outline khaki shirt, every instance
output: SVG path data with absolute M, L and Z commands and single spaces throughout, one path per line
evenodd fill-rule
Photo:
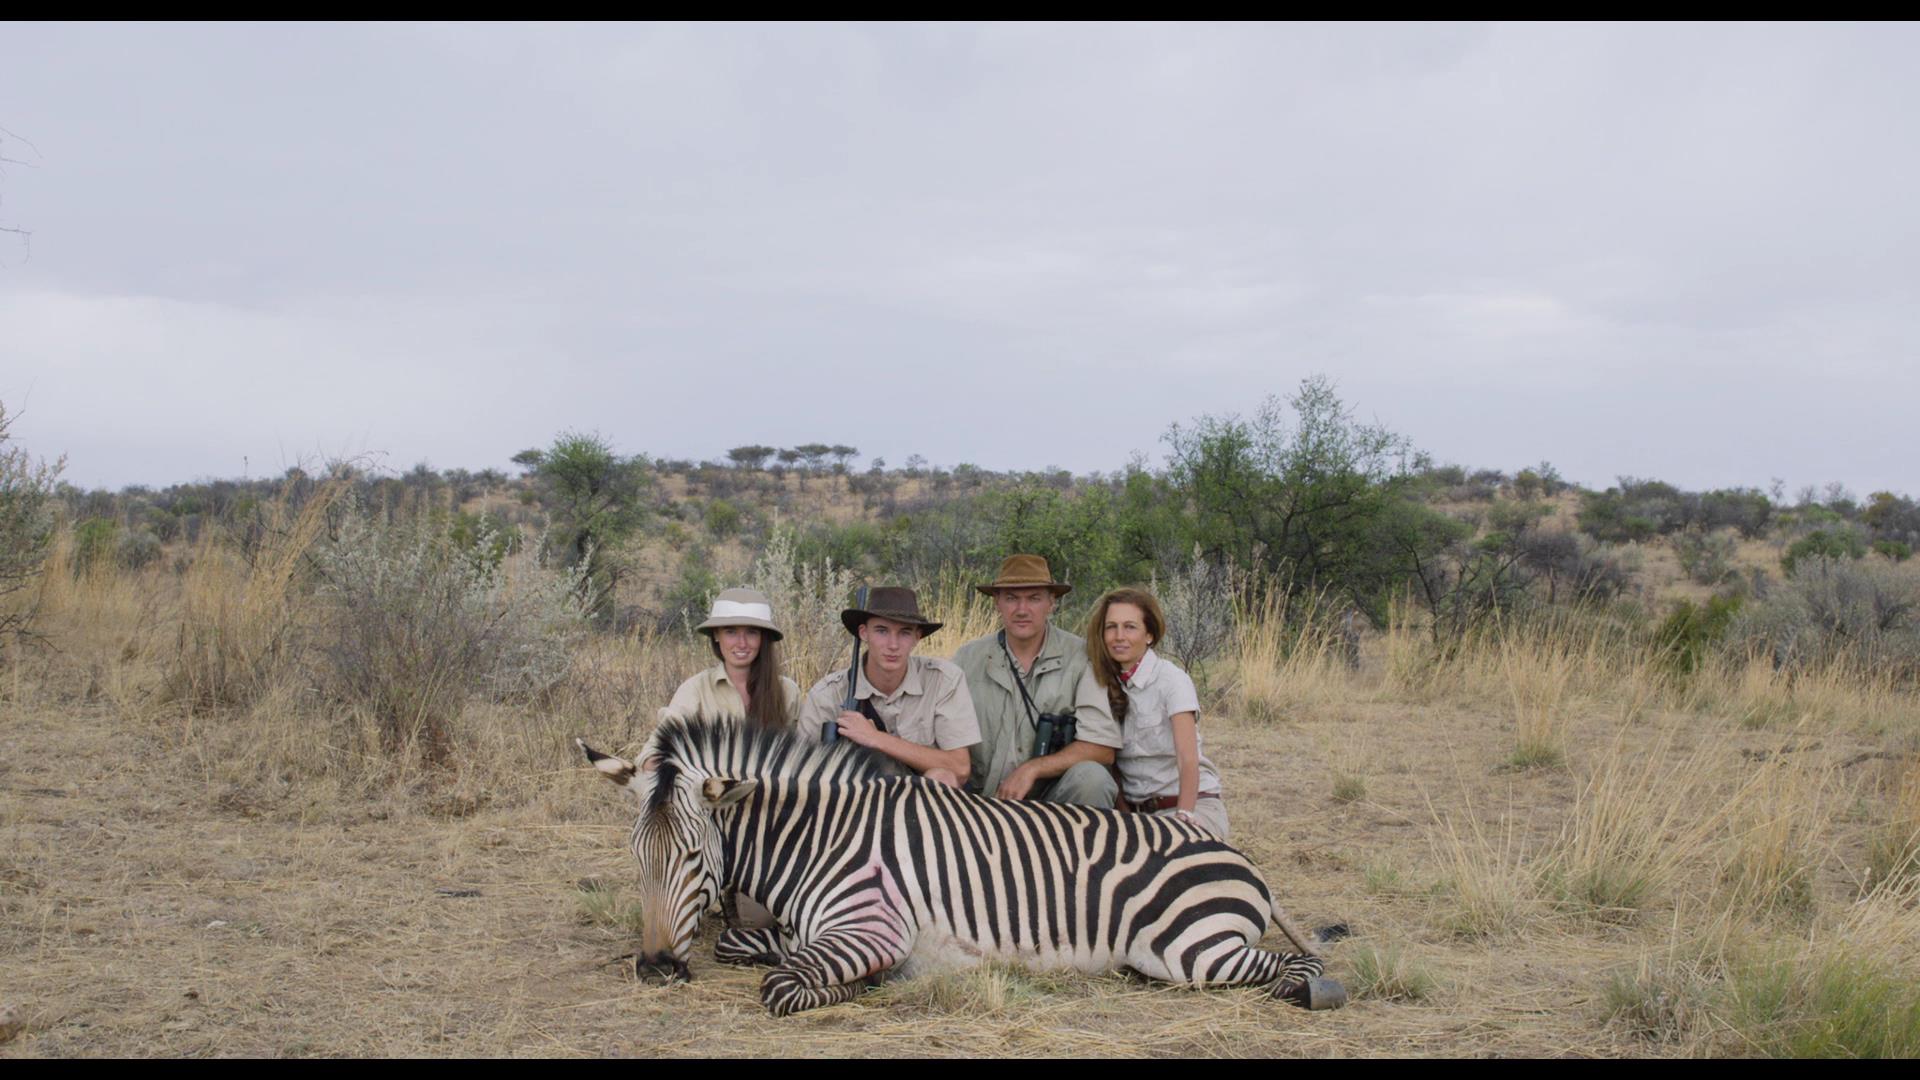
M 744 717 L 746 710 L 740 694 L 728 678 L 723 664 L 717 664 L 682 682 L 669 704 L 659 710 L 660 718 L 692 719 L 696 717 L 716 718 L 722 716 Z M 784 699 L 783 718 L 788 725 L 794 724 L 799 716 L 801 697 L 797 683 L 782 675 L 780 681 Z
M 1182 669 L 1148 649 L 1125 688 L 1128 699 L 1128 714 L 1124 723 L 1125 746 L 1117 754 L 1116 766 L 1121 774 L 1123 796 L 1133 803 L 1160 796 L 1180 794 L 1179 766 L 1170 719 L 1181 712 L 1193 712 L 1198 720 L 1199 704 L 1194 683 Z M 1196 729 L 1196 749 L 1198 753 L 1198 792 L 1221 792 L 1219 773 L 1204 753 L 1204 744 Z M 1082 681 L 1099 690 L 1097 681 L 1090 670 Z
M 929 657 L 909 656 L 907 673 L 900 686 L 890 695 L 881 695 L 867 679 L 864 662 L 858 675 L 856 700 L 871 700 L 888 733 L 912 743 L 947 750 L 972 746 L 980 741 L 980 732 L 964 673 L 950 661 Z M 841 668 L 828 674 L 809 691 L 799 713 L 799 728 L 817 738 L 821 727 L 838 719 L 845 698 L 847 671 Z
M 971 749 L 972 769 L 969 785 L 991 796 L 1016 767 L 1031 759 L 1036 728 L 1015 683 L 1012 668 L 996 633 L 966 643 L 955 654 L 954 661 L 965 673 L 983 738 Z M 1104 690 L 1083 677 L 1089 669 L 1084 639 L 1050 624 L 1031 671 L 1023 674 L 1028 695 L 1032 697 L 1034 713 L 1073 714 L 1076 721 L 1076 740 L 1118 749 L 1124 745 L 1120 727 L 1114 720 Z

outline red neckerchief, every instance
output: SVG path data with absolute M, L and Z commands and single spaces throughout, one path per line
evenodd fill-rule
M 1137 672 L 1141 662 L 1137 662 L 1132 667 L 1119 672 L 1119 677 L 1123 683 L 1127 683 L 1133 674 Z

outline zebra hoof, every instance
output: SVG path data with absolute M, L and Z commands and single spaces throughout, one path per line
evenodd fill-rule
M 1315 976 L 1279 990 L 1275 995 L 1292 1005 L 1312 1011 L 1321 1011 L 1341 1008 L 1348 1002 L 1348 996 L 1344 987 L 1338 980 L 1322 976 Z

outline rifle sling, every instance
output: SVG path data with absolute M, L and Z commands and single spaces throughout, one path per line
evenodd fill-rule
M 857 711 L 874 723 L 876 729 L 883 733 L 888 733 L 887 726 L 877 713 L 871 698 L 860 699 Z

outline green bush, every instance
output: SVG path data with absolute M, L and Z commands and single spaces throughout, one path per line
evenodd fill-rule
M 456 511 L 448 531 L 448 538 L 456 549 L 497 568 L 506 556 L 519 549 L 519 531 L 495 510 L 479 515 Z
M 1718 595 L 1699 606 L 1687 600 L 1681 600 L 1655 633 L 1655 642 L 1675 670 L 1683 674 L 1690 674 L 1697 670 L 1708 652 L 1726 636 L 1742 604 L 1740 595 Z
M 690 627 L 704 618 L 712 599 L 722 587 L 711 566 L 706 548 L 691 546 L 683 553 L 678 576 L 663 595 L 658 624 L 663 631 Z
M 116 558 L 119 565 L 130 570 L 138 570 L 150 565 L 160 557 L 162 548 L 159 538 L 149 531 L 139 530 L 124 533 L 117 543 Z
M 1790 544 L 1782 557 L 1782 567 L 1788 575 L 1792 575 L 1797 565 L 1808 558 L 1837 559 L 1862 559 L 1868 550 L 1864 537 L 1856 530 L 1849 528 L 1822 528 L 1816 529 Z
M 1732 563 L 1738 544 L 1730 532 L 1708 532 L 1696 526 L 1672 535 L 1671 544 L 1681 568 L 1694 583 L 1716 587 L 1736 575 Z
M 1912 547 L 1906 543 L 1888 540 L 1879 540 L 1872 545 L 1872 550 L 1893 562 L 1898 563 L 1903 562 L 1912 556 Z
M 72 565 L 75 575 L 84 574 L 95 568 L 111 564 L 118 550 L 119 526 L 116 521 L 105 518 L 93 518 L 80 523 L 74 527 Z
M 724 539 L 732 536 L 739 531 L 742 521 L 742 514 L 739 508 L 724 499 L 716 498 L 707 504 L 704 515 L 704 525 L 709 534 L 717 539 Z

